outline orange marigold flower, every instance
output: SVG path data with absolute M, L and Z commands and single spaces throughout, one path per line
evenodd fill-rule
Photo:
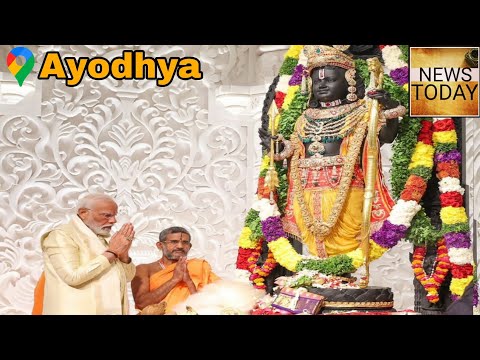
M 405 188 L 414 188 L 418 190 L 423 192 L 426 190 L 427 186 L 427 184 L 425 180 L 421 177 L 417 175 L 410 175 L 406 183 Z
M 454 161 L 449 161 L 451 162 L 444 162 L 437 164 L 436 171 L 437 169 L 437 178 L 440 180 L 446 177 L 451 177 L 458 178 L 460 177 L 460 173 L 458 164 Z
M 403 190 L 400 196 L 401 199 L 407 201 L 414 200 L 412 201 L 420 202 L 424 194 L 425 193 L 416 189 L 409 189 L 407 188 Z

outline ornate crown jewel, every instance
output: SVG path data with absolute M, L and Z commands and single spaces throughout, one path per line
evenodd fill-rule
M 322 45 L 305 45 L 304 48 L 304 53 L 307 58 L 307 69 L 309 73 L 316 67 L 321 67 L 329 65 L 334 66 L 341 67 L 345 69 L 355 69 L 355 63 L 352 57 L 341 51 L 333 47 Z
M 331 45 L 335 48 L 339 50 L 344 51 L 348 50 L 350 47 L 350 45 Z

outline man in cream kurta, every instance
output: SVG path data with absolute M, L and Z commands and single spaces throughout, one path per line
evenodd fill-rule
M 60 226 L 48 232 L 41 237 L 41 243 L 45 264 L 45 284 L 43 298 L 43 314 L 128 314 L 127 283 L 132 280 L 135 274 L 135 267 L 128 254 L 134 234 L 133 225 L 126 224 L 116 233 L 110 237 L 111 228 L 116 222 L 117 206 L 114 200 L 108 196 L 101 194 L 90 194 L 80 200 L 77 213 L 69 223 Z

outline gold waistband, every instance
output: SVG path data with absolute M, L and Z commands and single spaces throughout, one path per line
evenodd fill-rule
M 299 168 L 311 168 L 329 166 L 343 166 L 345 162 L 345 160 L 343 156 L 337 155 L 336 156 L 314 157 L 304 159 L 300 159 L 298 160 Z

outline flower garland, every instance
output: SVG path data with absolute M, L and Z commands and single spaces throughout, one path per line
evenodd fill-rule
M 431 176 L 432 170 L 434 163 L 433 132 L 432 121 L 425 120 L 421 122 L 421 128 L 417 137 L 417 143 L 408 168 L 410 175 L 400 196 L 400 200 L 420 202 L 426 191 L 428 182 Z M 438 238 L 438 233 L 432 232 L 433 236 L 429 238 L 424 238 L 425 243 L 415 242 L 419 245 L 415 248 L 413 255 L 412 267 L 416 278 L 420 282 L 427 292 L 427 301 L 434 303 L 439 302 L 439 295 L 438 291 L 448 272 L 450 265 L 444 239 L 440 240 L 437 245 L 437 257 L 430 276 L 427 276 L 423 268 L 428 242 L 436 242 Z M 431 225 L 428 220 L 428 225 Z
M 266 287 L 264 283 L 265 279 L 271 272 L 275 267 L 277 263 L 273 256 L 272 252 L 269 252 L 266 260 L 262 266 L 257 265 L 257 263 L 262 251 L 262 245 L 263 241 L 259 241 L 257 245 L 254 250 L 250 255 L 247 260 L 247 267 L 251 274 L 248 279 L 253 282 L 255 288 L 261 289 L 265 289 Z
M 461 155 L 457 148 L 457 136 L 453 119 L 449 118 L 444 119 L 440 118 L 435 118 L 433 123 L 434 131 L 433 140 L 435 144 L 436 152 L 435 158 L 436 162 L 436 173 L 439 180 L 440 199 L 441 205 L 440 217 L 442 222 L 442 229 L 446 243 L 451 264 L 451 268 L 452 280 L 450 285 L 450 289 L 452 300 L 456 300 L 463 295 L 466 287 L 472 282 L 475 265 L 474 265 L 469 228 L 468 219 L 463 203 L 464 190 L 460 183 L 460 172 L 459 165 L 461 161 Z
M 444 238 L 441 239 L 437 246 L 437 256 L 430 276 L 427 276 L 424 269 L 424 261 L 427 250 L 427 246 L 417 246 L 414 251 L 413 256 L 412 267 L 416 278 L 420 282 L 427 292 L 427 300 L 432 303 L 435 303 L 439 301 L 439 288 L 444 281 L 447 274 L 450 268 L 450 264 Z
M 264 238 L 261 234 L 261 226 L 259 222 L 259 216 L 266 217 L 276 213 L 275 208 L 268 206 L 267 211 L 271 211 L 265 214 L 265 204 L 270 202 L 266 199 L 258 199 L 247 216 L 246 222 L 249 226 L 244 227 L 239 239 L 239 251 L 237 257 L 237 269 L 242 270 L 247 270 L 250 274 L 248 278 L 253 284 L 255 288 L 261 289 L 265 289 L 266 287 L 264 282 L 266 278 L 276 266 L 277 262 L 271 252 L 268 253 L 267 258 L 262 266 L 256 265 L 259 259 L 262 251 L 262 243 Z M 247 277 L 241 274 L 237 274 L 237 277 Z
M 240 270 L 244 270 L 250 273 L 249 278 L 256 288 L 265 289 L 264 280 L 276 266 L 277 261 L 270 249 L 266 261 L 261 268 L 256 264 L 260 255 L 261 243 L 264 237 L 261 231 L 260 221 L 264 220 L 275 213 L 279 215 L 277 205 L 273 206 L 269 205 L 270 189 L 265 184 L 265 178 L 270 162 L 270 154 L 264 154 L 262 161 L 258 183 L 257 199 L 252 206 L 239 239 L 239 249 L 236 267 Z M 303 45 L 293 45 L 284 56 L 284 61 L 279 71 L 280 77 L 275 92 L 274 100 L 281 113 L 274 119 L 277 129 L 280 122 L 286 123 L 280 119 L 290 118 L 295 120 L 303 110 L 306 97 L 299 92 L 303 73 L 306 63 L 306 59 L 303 55 Z M 286 189 L 286 180 L 285 169 L 277 168 L 280 182 L 280 189 Z M 286 197 L 285 191 L 279 190 L 275 195 L 276 202 L 285 203 Z M 282 133 L 291 133 L 291 131 Z

